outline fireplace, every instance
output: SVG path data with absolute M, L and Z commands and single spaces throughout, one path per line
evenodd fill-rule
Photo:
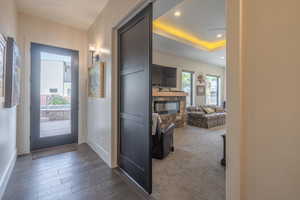
M 178 91 L 160 91 L 154 88 L 152 96 L 153 96 L 152 105 L 152 112 L 154 112 L 159 113 L 163 124 L 167 124 L 174 123 L 177 128 L 184 127 L 185 127 L 187 122 L 186 105 L 186 96 L 188 96 L 188 94 L 184 92 Z
M 154 101 L 154 112 L 160 114 L 173 114 L 180 113 L 180 101 L 176 101 L 178 100 L 174 101 Z

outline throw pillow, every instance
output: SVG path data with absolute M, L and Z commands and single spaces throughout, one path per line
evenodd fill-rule
M 203 109 L 206 114 L 210 114 L 215 112 L 215 110 L 209 107 L 203 107 Z

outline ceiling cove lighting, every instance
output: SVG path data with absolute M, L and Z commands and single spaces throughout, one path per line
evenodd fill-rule
M 174 37 L 184 40 L 193 44 L 207 51 L 213 51 L 225 46 L 226 44 L 226 40 L 220 40 L 213 42 L 203 40 L 199 38 L 184 31 L 173 26 L 169 25 L 163 23 L 158 20 L 154 20 L 153 23 L 154 32 L 158 33 L 156 34 L 160 34 L 159 32 L 167 33 L 168 34 Z
M 181 12 L 180 11 L 176 11 L 175 13 L 174 11 L 174 16 L 176 17 L 180 17 L 181 16 Z

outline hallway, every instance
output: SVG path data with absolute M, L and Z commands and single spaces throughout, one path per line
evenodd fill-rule
M 42 154 L 39 156 L 33 156 L 29 155 L 18 158 L 14 169 L 6 190 L 3 200 L 65 200 L 69 199 L 76 200 L 86 199 L 91 200 L 95 199 L 108 200 L 139 200 L 144 198 L 139 194 L 121 178 L 119 174 L 107 166 L 87 144 L 81 144 L 74 151 L 52 155 Z

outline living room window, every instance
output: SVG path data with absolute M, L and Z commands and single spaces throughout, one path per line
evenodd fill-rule
M 193 74 L 195 73 L 187 71 L 182 71 L 182 90 L 187 93 L 188 93 L 188 95 L 186 99 L 186 104 L 189 105 L 193 105 Z
M 209 105 L 219 105 L 220 101 L 220 77 L 218 76 L 211 75 L 207 75 L 206 78 L 206 104 Z

